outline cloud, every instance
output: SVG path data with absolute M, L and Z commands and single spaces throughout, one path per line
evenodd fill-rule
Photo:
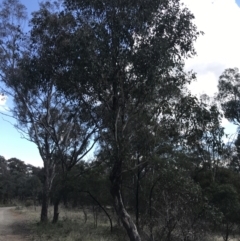
M 226 68 L 240 67 L 240 63 L 239 59 L 240 55 L 240 36 L 239 32 L 240 14 L 240 9 L 235 0 L 181 0 L 190 10 L 194 14 L 195 18 L 194 22 L 200 31 L 203 31 L 205 34 L 199 38 L 195 44 L 195 48 L 197 52 L 197 56 L 186 61 L 186 70 L 192 70 L 197 73 L 197 81 L 190 84 L 189 88 L 193 94 L 199 96 L 204 93 L 213 96 L 218 91 L 217 86 L 219 77 Z M 230 123 L 224 118 L 221 123 L 225 128 L 225 132 L 229 134 L 236 133 L 236 126 Z M 240 0 L 237 0 L 239 4 Z
M 202 1 L 194 0 L 182 0 L 195 16 L 194 22 L 197 26 L 199 30 L 203 31 L 205 34 L 198 39 L 195 45 L 196 50 L 198 55 L 192 59 L 186 60 L 186 69 L 188 70 L 193 69 L 197 74 L 198 81 L 191 84 L 190 89 L 194 94 L 198 94 L 199 91 L 207 94 L 212 95 L 217 91 L 218 78 L 226 68 L 235 67 L 239 67 L 240 63 L 239 61 L 240 51 L 240 35 L 238 30 L 240 19 L 240 9 L 234 0 L 200 0 Z

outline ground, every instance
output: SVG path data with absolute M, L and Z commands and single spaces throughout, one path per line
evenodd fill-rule
M 16 212 L 14 207 L 0 207 L 0 241 L 24 241 L 28 240 L 28 235 L 29 233 L 26 227 L 26 220 L 23 215 L 22 215 L 17 212 Z

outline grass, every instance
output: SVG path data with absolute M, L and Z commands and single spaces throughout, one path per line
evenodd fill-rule
M 17 207 L 16 210 L 21 213 L 25 215 L 28 222 L 28 227 L 31 231 L 31 241 L 123 241 L 128 240 L 125 230 L 115 225 L 111 234 L 108 219 L 101 213 L 99 213 L 97 227 L 96 226 L 94 220 L 93 212 L 90 210 L 87 211 L 88 217 L 87 222 L 85 222 L 83 211 L 79 209 L 71 210 L 63 208 L 60 209 L 60 213 L 59 220 L 57 224 L 53 224 L 50 222 L 46 224 L 39 223 L 40 213 L 40 207 L 35 208 L 33 207 Z M 49 217 L 50 221 L 52 217 L 52 209 L 50 206 Z
M 39 222 L 40 216 L 40 207 L 30 207 L 18 206 L 14 209 L 19 213 L 24 214 L 26 220 L 28 220 L 27 224 L 27 228 L 31 233 L 29 241 L 124 241 L 129 240 L 124 229 L 116 225 L 116 218 L 113 220 L 114 222 L 113 232 L 111 234 L 109 223 L 107 218 L 101 213 L 98 214 L 98 223 L 96 227 L 93 213 L 91 209 L 85 210 L 87 213 L 87 222 L 85 222 L 84 214 L 81 209 L 66 209 L 62 207 L 60 209 L 60 213 L 59 220 L 57 224 L 53 224 L 49 221 L 49 223 L 43 224 Z M 212 241 L 223 241 L 222 237 L 218 235 L 212 235 L 206 239 Z M 52 218 L 53 214 L 52 212 L 53 208 L 51 206 L 49 209 L 49 220 L 53 219 Z M 240 237 L 236 237 L 231 239 L 231 241 L 240 241 Z M 111 216 L 115 216 L 112 213 Z

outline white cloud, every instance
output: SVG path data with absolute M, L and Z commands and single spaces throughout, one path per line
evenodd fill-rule
M 206 94 L 211 96 L 213 93 L 217 92 L 216 76 L 215 75 L 212 71 L 206 71 L 206 72 L 199 74 L 198 73 L 197 81 L 191 83 L 191 84 L 189 87 L 190 91 L 191 89 L 192 94 L 197 95 Z
M 195 48 L 197 52 L 197 56 L 192 59 L 188 59 L 186 62 L 186 70 L 192 70 L 197 73 L 197 81 L 192 83 L 189 88 L 193 94 L 198 96 L 204 93 L 213 96 L 217 91 L 218 78 L 226 68 L 240 67 L 240 35 L 239 31 L 240 15 L 240 9 L 234 0 L 182 0 L 185 4 L 195 16 L 194 22 L 200 31 L 203 31 L 205 34 L 199 38 L 195 44 Z M 222 122 L 226 132 L 230 134 L 236 132 L 236 126 L 232 125 L 224 118 Z
M 240 63 L 239 59 L 240 55 L 240 36 L 239 32 L 240 14 L 240 9 L 235 2 L 235 0 L 215 0 L 217 1 L 209 0 L 182 0 L 195 16 L 194 21 L 199 30 L 203 31 L 205 34 L 198 39 L 195 46 L 198 56 L 195 57 L 186 61 L 186 69 L 193 69 L 197 74 L 198 81 L 192 84 L 190 88 L 194 94 L 205 92 L 206 94 L 213 95 L 217 90 L 217 86 L 218 78 L 225 69 L 231 67 L 239 67 Z

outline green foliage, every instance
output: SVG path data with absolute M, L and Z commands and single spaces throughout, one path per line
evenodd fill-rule
M 164 240 L 183 240 L 187 238 L 191 240 L 199 240 L 204 238 L 208 230 L 205 221 L 205 217 L 211 218 L 211 209 L 204 197 L 200 186 L 195 183 L 189 178 L 186 175 L 186 173 L 169 166 L 167 170 L 162 170 L 162 173 L 159 173 L 152 185 L 150 196 L 151 200 L 150 213 L 150 220 L 151 227 L 150 231 L 157 239 Z
M 38 173 L 40 172 L 40 168 L 34 167 L 27 165 L 22 161 L 16 158 L 10 158 L 9 160 L 5 160 L 2 156 L 0 162 L 1 160 L 0 187 L 0 204 L 10 204 L 15 200 L 20 201 L 24 201 L 28 199 L 38 200 L 40 194 L 42 190 L 42 184 L 39 178 Z
M 240 85 L 240 76 L 238 68 L 229 68 L 231 69 L 226 69 L 219 78 L 219 82 L 218 87 L 219 91 L 217 97 L 221 104 L 225 117 L 226 118 L 231 122 L 239 126 L 240 122 L 239 115 L 240 107 L 239 109 L 240 97 L 239 87 Z
M 238 194 L 232 185 L 226 184 L 225 184 L 217 186 L 214 190 L 213 193 L 212 201 L 217 208 L 222 212 L 226 221 L 234 222 L 238 223 L 240 220 L 238 217 L 239 216 L 238 214 L 240 210 L 239 194 L 238 196 Z

